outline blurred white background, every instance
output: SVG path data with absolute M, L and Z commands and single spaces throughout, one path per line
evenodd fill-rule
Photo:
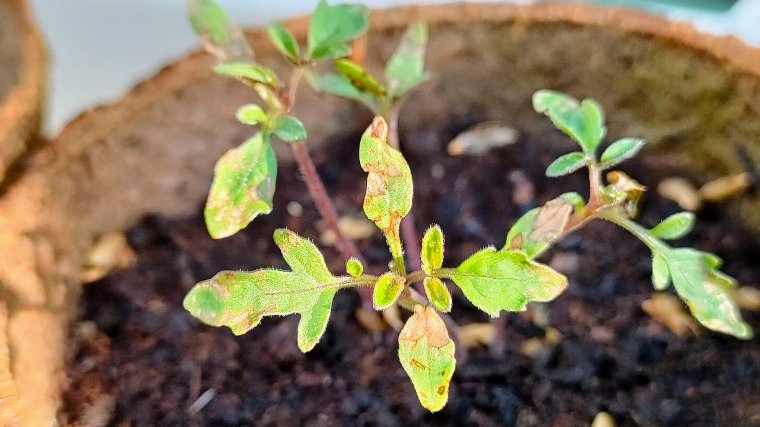
M 44 32 L 51 55 L 51 71 L 46 129 L 49 134 L 55 134 L 71 119 L 88 108 L 117 99 L 136 83 L 154 73 L 163 66 L 196 48 L 198 44 L 185 19 L 185 0 L 32 0 L 39 23 Z M 640 0 L 596 0 L 597 3 L 612 3 L 632 5 L 665 15 L 674 20 L 691 22 L 701 30 L 718 34 L 733 34 L 751 44 L 760 46 L 760 0 L 740 0 L 730 11 L 720 12 L 655 4 Z M 308 14 L 319 0 L 258 1 L 254 0 L 218 0 L 235 22 L 243 26 L 260 26 L 279 19 Z M 362 2 L 374 8 L 383 8 L 413 3 L 432 3 L 455 2 L 443 0 L 342 0 L 348 2 Z M 519 3 L 533 3 L 535 0 L 514 0 Z

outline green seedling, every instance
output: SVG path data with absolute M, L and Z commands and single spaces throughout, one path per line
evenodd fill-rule
M 284 26 L 275 23 L 267 31 L 273 43 L 294 68 L 286 81 L 256 61 L 242 34 L 211 0 L 191 0 L 191 20 L 211 53 L 220 59 L 215 71 L 251 86 L 264 104 L 242 106 L 236 115 L 241 123 L 259 128 L 249 140 L 225 154 L 218 162 L 205 211 L 208 230 L 215 239 L 235 234 L 258 216 L 271 211 L 278 165 L 272 147 L 275 137 L 291 145 L 318 209 L 339 237 L 346 273 L 338 276 L 329 271 L 320 250 L 308 240 L 287 229 L 275 230 L 274 240 L 291 270 L 224 271 L 194 286 L 184 299 L 184 308 L 208 325 L 229 327 L 234 334 L 243 334 L 257 325 L 264 316 L 299 314 L 297 344 L 304 353 L 315 347 L 326 329 L 335 293 L 346 288 L 368 289 L 367 300 L 378 311 L 397 305 L 412 311 L 400 333 L 398 354 L 401 365 L 410 378 L 422 406 L 433 412 L 445 406 L 455 366 L 455 344 L 443 319 L 453 306 L 449 285 L 451 281 L 475 307 L 492 316 L 525 309 L 531 301 L 548 302 L 558 297 L 568 285 L 566 276 L 535 260 L 556 242 L 596 218 L 617 224 L 641 239 L 653 251 L 653 282 L 656 289 L 665 289 L 671 284 L 705 327 L 747 340 L 753 334 L 728 294 L 735 281 L 717 270 L 721 262 L 716 256 L 692 249 L 671 247 L 663 241 L 680 238 L 692 228 L 695 216 L 689 213 L 675 214 L 650 230 L 632 221 L 645 188 L 626 175 L 609 169 L 639 153 L 645 141 L 628 137 L 612 143 L 597 157 L 606 132 L 601 106 L 591 99 L 580 102 L 560 92 L 541 90 L 534 95 L 534 107 L 577 143 L 581 150 L 566 154 L 549 165 L 546 174 L 556 178 L 587 167 L 591 183 L 588 202 L 578 193 L 567 193 L 523 215 L 508 232 L 503 248 L 486 247 L 456 266 L 445 267 L 443 231 L 435 224 L 424 233 L 418 250 L 404 251 L 414 242 L 399 230 L 412 207 L 413 183 L 411 171 L 400 149 L 395 122 L 406 94 L 427 79 L 424 64 L 428 28 L 416 22 L 403 35 L 399 46 L 388 62 L 381 82 L 358 64 L 343 58 L 351 52 L 351 41 L 367 30 L 367 9 L 360 6 L 319 3 L 311 21 L 306 46 L 302 46 Z M 361 255 L 336 225 L 335 211 L 303 144 L 308 135 L 301 121 L 290 115 L 298 84 L 304 75 L 315 89 L 356 100 L 378 114 L 359 140 L 359 163 L 368 176 L 363 211 L 385 236 L 390 253 L 387 271 L 379 275 L 366 274 Z M 318 75 L 311 66 L 318 60 L 334 61 L 336 73 Z M 406 261 L 420 266 L 408 270 Z

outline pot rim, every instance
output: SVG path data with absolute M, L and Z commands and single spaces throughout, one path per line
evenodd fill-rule
M 580 26 L 592 26 L 617 29 L 628 33 L 655 38 L 706 54 L 734 71 L 760 77 L 760 48 L 755 48 L 732 36 L 718 36 L 701 32 L 688 23 L 671 22 L 665 18 L 637 11 L 615 7 L 603 7 L 586 4 L 534 4 L 530 5 L 479 3 L 401 6 L 387 9 L 373 10 L 371 14 L 371 27 L 376 30 L 402 27 L 412 20 L 423 20 L 432 25 L 462 22 L 502 22 L 559 24 L 563 23 Z M 54 158 L 75 156 L 87 147 L 87 143 L 64 145 L 58 141 L 64 140 L 79 141 L 96 141 L 103 138 L 115 125 L 143 112 L 146 108 L 162 98 L 194 81 L 206 78 L 212 73 L 213 58 L 200 49 L 178 59 L 137 85 L 119 99 L 84 112 L 67 124 L 57 137 L 50 143 L 42 157 L 44 163 Z M 308 28 L 308 17 L 300 17 L 282 22 L 302 41 L 306 36 Z M 246 29 L 246 34 L 249 40 L 266 37 L 265 29 Z M 275 49 L 267 43 L 264 47 L 257 47 L 259 53 L 266 54 Z
M 10 6 L 16 9 L 21 17 L 22 41 L 22 58 L 20 78 L 17 82 L 0 102 L 0 142 L 7 144 L 15 138 L 19 142 L 7 158 L 0 160 L 7 164 L 0 164 L 0 182 L 4 179 L 7 172 L 27 149 L 29 144 L 38 136 L 39 132 L 41 111 L 43 107 L 43 99 L 46 86 L 46 78 L 47 60 L 43 38 L 36 24 L 34 15 L 28 2 L 24 0 L 9 0 Z

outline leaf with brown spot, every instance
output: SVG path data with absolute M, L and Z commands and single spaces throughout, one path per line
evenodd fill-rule
M 364 133 L 361 139 L 359 152 L 361 166 L 364 171 L 368 173 L 367 188 L 363 208 L 367 217 L 375 223 L 385 236 L 391 252 L 394 257 L 402 257 L 402 249 L 399 230 L 401 219 L 408 214 L 412 206 L 413 184 L 410 169 L 402 154 L 387 144 L 388 130 L 387 124 L 383 118 L 378 116 Z
M 333 276 L 329 271 L 321 254 L 313 243 L 286 229 L 277 229 L 274 235 L 274 240 L 292 271 L 283 271 L 272 269 L 264 269 L 248 272 L 223 271 L 208 280 L 196 284 L 186 296 L 183 302 L 184 308 L 204 323 L 214 326 L 227 326 L 238 336 L 257 326 L 263 316 L 299 313 L 301 317 L 298 326 L 298 346 L 304 352 L 312 349 L 325 331 L 335 293 L 350 282 L 350 278 Z
M 272 201 L 275 189 L 277 170 L 276 158 L 268 138 L 262 133 L 257 133 L 246 142 L 224 154 L 217 162 L 214 171 L 215 175 L 204 210 L 204 215 L 209 234 L 216 239 L 231 236 L 247 226 L 257 215 L 270 213 L 273 206 Z
M 415 312 L 407 321 L 399 336 L 399 358 L 405 371 L 409 375 L 422 406 L 434 413 L 439 410 L 447 403 L 449 385 L 455 369 L 455 345 L 449 336 L 445 325 L 443 321 L 431 306 L 415 306 Z

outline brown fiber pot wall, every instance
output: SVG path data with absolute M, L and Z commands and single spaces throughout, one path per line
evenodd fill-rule
M 32 13 L 24 0 L 0 0 L 0 182 L 4 179 L 13 164 L 38 138 L 45 83 L 46 58 L 42 41 L 33 19 Z
M 411 97 L 403 113 L 402 130 L 408 134 L 472 117 L 505 118 L 520 124 L 521 130 L 542 129 L 550 125 L 532 111 L 529 98 L 536 89 L 549 87 L 600 100 L 609 116 L 611 138 L 626 134 L 646 136 L 662 165 L 680 166 L 704 180 L 739 168 L 737 160 L 723 155 L 735 143 L 745 144 L 756 159 L 760 156 L 760 52 L 732 39 L 703 35 L 688 27 L 634 12 L 575 5 L 454 5 L 403 8 L 373 13 L 367 53 L 370 69 L 379 70 L 408 20 L 422 18 L 431 25 L 429 64 L 433 79 Z M 44 425 L 55 420 L 66 322 L 79 292 L 82 256 L 100 233 L 129 227 L 146 213 L 185 215 L 199 207 L 208 189 L 215 160 L 227 149 L 241 142 L 250 132 L 233 119 L 237 106 L 251 100 L 251 92 L 237 83 L 214 76 L 210 70 L 211 58 L 199 52 L 177 62 L 136 88 L 118 103 L 91 111 L 72 122 L 53 143 L 34 156 L 24 174 L 6 190 L 0 202 L 0 262 L 4 297 L 9 305 L 8 333 L 12 355 L 12 368 L 26 425 Z M 369 117 L 357 114 L 354 104 L 302 90 L 297 112 L 309 128 L 312 145 L 329 142 L 332 136 L 366 127 Z M 285 69 L 260 31 L 249 32 L 260 61 L 277 69 Z M 752 213 L 758 201 L 747 200 L 728 206 L 756 229 L 760 229 L 760 218 Z M 303 38 L 306 20 L 291 21 L 290 26 Z

